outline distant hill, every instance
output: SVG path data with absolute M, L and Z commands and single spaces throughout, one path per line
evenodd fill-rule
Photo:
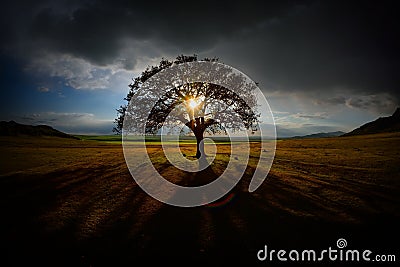
M 318 138 L 335 137 L 340 136 L 346 133 L 342 132 L 343 131 L 336 131 L 334 132 L 328 132 L 326 133 L 324 132 L 312 134 L 301 136 L 295 136 L 290 138 L 297 139 L 301 139 L 314 138 Z
M 397 108 L 393 115 L 392 115 L 388 117 L 382 117 L 377 119 L 377 120 L 367 123 L 352 131 L 343 135 L 344 136 L 362 135 L 369 134 L 379 133 L 392 132 L 396 132 L 400 131 L 400 108 Z
M 80 139 L 70 135 L 57 130 L 49 126 L 45 125 L 38 125 L 36 126 L 20 124 L 14 121 L 10 121 L 8 122 L 4 121 L 0 121 L 0 136 L 18 136 L 22 135 L 31 136 L 52 136 L 65 138 Z

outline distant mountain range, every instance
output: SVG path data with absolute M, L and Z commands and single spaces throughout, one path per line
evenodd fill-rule
M 278 138 L 291 138 L 296 139 L 319 138 L 343 136 L 363 135 L 368 134 L 391 132 L 400 132 L 400 108 L 397 108 L 393 115 L 379 118 L 374 121 L 367 123 L 352 131 L 347 133 L 341 131 L 329 132 L 323 132 L 306 135 L 297 135 L 293 136 L 293 133 L 289 131 L 285 132 L 286 129 L 277 128 Z M 36 125 L 38 126 L 20 124 L 14 121 L 0 121 L 0 136 L 18 136 L 22 135 L 29 136 L 52 136 L 66 138 L 79 139 L 79 138 L 65 133 L 46 125 Z M 288 135 L 292 134 L 292 136 Z
M 333 132 L 324 132 L 312 134 L 301 136 L 294 136 L 290 138 L 293 139 L 299 139 L 316 138 L 320 138 L 333 137 L 337 137 L 342 135 L 346 133 L 341 131 L 340 131 L 337 131 Z
M 397 108 L 393 115 L 387 117 L 383 117 L 379 118 L 374 121 L 367 123 L 352 131 L 341 136 L 349 136 L 360 135 L 371 134 L 389 132 L 396 132 L 400 131 L 400 108 Z
M 49 126 L 45 125 L 38 125 L 36 126 L 20 124 L 14 121 L 10 121 L 8 122 L 4 121 L 0 121 L 0 136 L 18 136 L 22 135 L 29 136 L 52 136 L 65 138 L 80 139 L 70 135 L 57 130 Z

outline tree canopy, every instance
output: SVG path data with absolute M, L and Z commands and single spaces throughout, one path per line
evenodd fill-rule
M 184 125 L 195 135 L 197 142 L 197 150 L 196 157 L 200 158 L 204 153 L 202 142 L 205 132 L 212 134 L 224 132 L 228 129 L 233 131 L 244 130 L 256 131 L 258 126 L 257 101 L 255 93 L 256 84 L 250 84 L 240 75 L 234 73 L 229 69 L 221 67 L 207 74 L 221 77 L 225 80 L 229 80 L 228 84 L 235 85 L 235 91 L 220 84 L 201 81 L 190 81 L 180 82 L 172 85 L 161 93 L 160 86 L 166 86 L 156 79 L 158 73 L 174 66 L 190 62 L 197 62 L 197 55 L 189 56 L 180 55 L 173 61 L 162 59 L 159 65 L 146 68 L 139 77 L 135 78 L 129 86 L 130 89 L 125 99 L 128 103 L 134 98 L 135 105 L 123 105 L 117 110 L 118 116 L 115 120 L 116 126 L 113 130 L 118 133 L 122 133 L 122 129 L 127 127 L 131 130 L 145 128 L 145 134 L 159 134 L 162 127 L 167 125 L 171 129 L 177 125 Z M 206 58 L 198 62 L 202 61 L 217 63 L 217 58 Z M 124 119 L 129 114 L 130 121 L 129 125 L 124 125 Z M 145 83 L 152 81 L 152 87 Z M 144 113 L 150 110 L 148 114 Z

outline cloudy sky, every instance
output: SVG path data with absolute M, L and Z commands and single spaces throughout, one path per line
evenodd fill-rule
M 117 108 L 123 103 L 130 81 L 149 65 L 157 64 L 161 58 L 172 59 L 181 54 L 196 54 L 200 57 L 218 57 L 220 61 L 240 70 L 257 82 L 267 98 L 275 116 L 278 132 L 282 136 L 341 130 L 348 131 L 368 121 L 393 113 L 400 101 L 399 79 L 399 19 L 395 1 L 353 1 L 273 1 L 188 1 L 178 2 L 168 1 L 158 4 L 154 1 L 92 1 L 12 1 L 1 8 L 0 25 L 1 44 L 0 49 L 0 120 L 14 120 L 21 123 L 38 124 L 47 124 L 70 133 L 105 134 L 111 132 Z

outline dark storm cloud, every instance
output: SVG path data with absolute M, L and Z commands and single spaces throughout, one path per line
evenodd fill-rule
M 376 113 L 383 112 L 387 114 L 392 114 L 395 110 L 398 103 L 391 95 L 387 94 L 383 94 L 381 95 L 369 95 L 354 97 L 352 97 L 346 100 L 346 105 L 350 107 L 355 108 L 375 111 Z
M 96 65 L 107 65 L 119 60 L 125 69 L 132 69 L 140 56 L 155 57 L 176 55 L 182 53 L 197 53 L 201 55 L 219 57 L 226 63 L 240 67 L 266 87 L 287 92 L 296 92 L 313 95 L 318 101 L 342 104 L 348 102 L 354 107 L 367 108 L 368 103 L 374 104 L 374 97 L 365 98 L 361 101 L 347 101 L 350 95 L 359 94 L 368 96 L 387 94 L 393 98 L 392 105 L 398 104 L 400 97 L 398 86 L 400 81 L 397 66 L 399 60 L 400 34 L 395 2 L 378 1 L 273 1 L 223 1 L 179 2 L 163 1 L 159 3 L 152 1 L 78 1 L 74 2 L 56 1 L 29 2 L 22 4 L 12 3 L 2 11 L 1 30 L 4 51 L 14 50 L 27 58 L 35 56 L 38 51 L 63 53 L 84 59 Z M 340 96 L 329 96 L 336 88 L 340 88 Z
M 154 47 L 158 47 L 162 50 L 168 50 L 192 53 L 209 49 L 213 47 L 219 39 L 223 39 L 249 27 L 253 27 L 257 23 L 269 17 L 278 15 L 286 10 L 289 4 L 284 1 L 268 4 L 258 1 L 250 5 L 237 1 L 228 2 L 212 1 L 203 1 L 198 5 L 184 1 L 177 2 L 161 1 L 157 4 L 151 1 L 97 1 L 83 2 L 79 5 L 75 3 L 70 6 L 61 1 L 59 6 L 51 2 L 31 3 L 21 5 L 9 7 L 13 12 L 4 14 L 4 21 L 10 26 L 6 32 L 10 42 L 17 42 L 37 44 L 34 49 L 39 47 L 45 49 L 69 53 L 87 59 L 96 64 L 107 64 L 116 59 L 121 49 L 130 44 L 125 40 L 144 41 L 150 41 Z M 15 35 L 15 32 L 24 32 L 24 36 Z M 132 62 L 127 61 L 127 67 L 131 67 Z M 148 49 L 142 53 L 152 53 Z M 15 17 L 16 13 L 21 15 Z
M 314 93 L 320 91 L 325 93 L 337 88 L 345 89 L 349 91 L 368 94 L 386 92 L 392 94 L 399 100 L 399 77 L 397 67 L 399 56 L 399 25 L 396 9 L 393 4 L 387 2 L 359 3 L 329 2 L 323 1 L 301 6 L 292 9 L 287 14 L 265 24 L 246 37 L 240 36 L 244 40 L 248 40 L 248 44 L 237 44 L 235 49 L 248 47 L 253 49 L 244 49 L 239 56 L 243 62 L 249 62 L 250 57 L 254 65 L 249 64 L 252 68 L 257 77 L 266 77 L 270 87 L 279 89 L 303 92 L 310 91 Z M 234 50 L 228 48 L 228 53 Z
M 346 98 L 343 96 L 337 96 L 333 97 L 324 99 L 316 99 L 315 102 L 316 104 L 321 105 L 336 105 L 345 104 L 346 102 Z

